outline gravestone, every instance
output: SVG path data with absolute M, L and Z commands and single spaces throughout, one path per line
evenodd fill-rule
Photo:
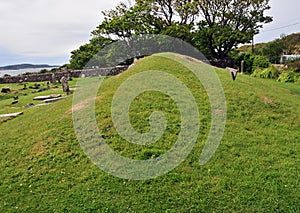
M 68 81 L 72 81 L 73 80 L 72 77 L 71 72 L 69 70 L 67 76 Z
M 226 69 L 228 70 L 230 75 L 231 75 L 233 81 L 235 81 L 237 77 L 238 70 L 231 68 L 227 67 Z
M 29 108 L 35 106 L 33 103 L 30 103 L 24 106 L 22 107 L 25 108 Z
M 5 87 L 1 89 L 1 93 L 9 93 L 11 91 L 9 87 Z
M 66 92 L 68 96 L 70 94 L 71 94 L 69 87 L 68 80 L 64 75 L 61 79 L 62 86 L 63 92 Z
M 55 73 L 53 73 L 51 77 L 51 82 L 52 84 L 56 84 L 57 83 L 56 80 Z
M 35 82 L 34 86 L 31 86 L 28 88 L 33 89 L 39 89 L 41 85 L 40 84 L 36 84 Z
M 23 88 L 20 90 L 27 90 L 27 85 L 25 84 L 23 84 Z

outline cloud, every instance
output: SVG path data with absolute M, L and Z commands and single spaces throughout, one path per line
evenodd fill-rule
M 37 60 L 46 62 L 47 60 L 52 61 L 59 59 L 57 63 L 61 63 L 63 59 L 65 64 L 70 56 L 70 52 L 86 42 L 90 39 L 90 32 L 96 28 L 101 22 L 102 18 L 101 11 L 113 8 L 121 1 L 131 1 L 129 0 L 87 0 L 85 1 L 79 0 L 3 0 L 0 3 L 0 54 L 2 58 L 0 61 L 1 65 L 7 61 L 22 60 L 33 61 Z M 265 26 L 262 31 L 277 28 L 295 21 L 300 21 L 300 16 L 298 15 L 298 0 L 288 0 L 284 1 L 272 0 L 270 2 L 272 9 L 267 13 L 274 16 L 274 22 Z M 255 40 L 259 42 L 264 41 L 269 41 L 280 36 L 281 33 L 289 33 L 299 31 L 300 25 L 292 27 L 268 32 L 256 36 Z
M 117 0 L 110 1 L 96 0 L 77 1 L 71 0 L 10 0 L 10 1 L 0 1 L 0 51 L 8 50 L 11 53 L 26 57 L 60 57 L 65 56 L 72 50 L 78 48 L 78 46 L 86 42 L 89 38 L 90 33 L 101 21 L 101 11 L 112 8 L 117 4 Z
M 288 25 L 300 22 L 300 16 L 298 11 L 299 9 L 298 4 L 299 6 L 299 0 L 287 0 L 283 1 L 277 0 L 270 0 L 271 10 L 268 11 L 267 14 L 273 16 L 273 22 L 264 26 L 265 27 L 261 30 L 261 34 L 257 35 L 255 40 L 258 42 L 266 42 L 276 39 L 274 38 L 279 38 L 281 34 L 290 34 L 294 32 L 299 32 L 300 30 L 300 25 L 292 26 L 288 26 Z

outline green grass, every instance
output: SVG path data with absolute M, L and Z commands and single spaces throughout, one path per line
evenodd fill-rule
M 7 94 L 3 93 L 0 93 L 0 114 L 11 113 L 20 111 L 24 111 L 23 107 L 28 104 L 32 103 L 36 105 L 41 103 L 41 101 L 34 101 L 33 98 L 39 96 L 44 96 L 54 94 L 60 94 L 64 95 L 63 91 L 62 93 L 61 85 L 54 85 L 50 84 L 49 86 L 49 90 L 39 92 L 39 89 L 32 89 L 28 88 L 31 86 L 34 86 L 35 83 L 26 83 L 26 89 L 24 89 L 24 83 L 19 83 L 21 84 L 2 84 L 0 85 L 0 89 L 4 87 L 9 87 L 11 90 L 11 92 Z M 44 89 L 48 88 L 47 82 L 36 83 L 40 84 L 40 89 Z M 19 97 L 18 103 L 16 104 L 12 104 L 14 95 Z M 69 82 L 69 85 L 72 89 L 76 84 L 76 80 Z
M 118 76 L 107 78 L 101 86 L 96 103 L 96 113 L 99 130 L 110 146 L 121 155 L 129 158 L 143 160 L 165 153 L 174 143 L 180 130 L 180 115 L 175 103 L 166 95 L 156 92 L 143 93 L 132 103 L 130 113 L 132 125 L 138 132 L 146 132 L 150 129 L 148 118 L 152 111 L 163 110 L 168 122 L 167 131 L 157 143 L 145 147 L 131 144 L 120 137 L 114 128 L 110 114 L 111 100 L 116 89 L 130 76 L 146 70 L 161 70 L 172 74 L 185 83 L 193 94 L 199 106 L 201 124 L 199 137 L 193 151 L 181 165 L 169 173 L 156 179 L 141 181 L 130 181 L 108 175 L 93 164 L 82 150 L 74 132 L 72 120 L 72 96 L 61 101 L 41 108 L 32 108 L 24 110 L 24 115 L 5 123 L 0 124 L 0 212 L 172 212 L 299 212 L 300 194 L 299 190 L 300 150 L 300 84 L 285 84 L 270 80 L 258 79 L 240 75 L 234 83 L 226 70 L 216 69 L 223 86 L 227 101 L 227 123 L 223 139 L 216 153 L 208 163 L 203 166 L 199 166 L 199 157 L 207 137 L 211 118 L 208 98 L 204 89 L 194 76 L 185 68 L 171 60 L 155 56 L 151 56 L 140 61 L 131 69 Z M 14 112 L 19 110 L 12 107 L 9 100 L 0 100 L 0 112 Z M 16 107 L 20 107 L 32 99 L 35 94 L 30 94 Z M 9 85 L 14 89 L 22 88 L 22 85 Z M 48 93 L 62 93 L 59 89 Z

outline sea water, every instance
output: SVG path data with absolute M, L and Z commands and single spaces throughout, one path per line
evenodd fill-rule
M 2 77 L 6 74 L 10 75 L 11 76 L 16 76 L 30 72 L 34 73 L 39 72 L 44 69 L 49 70 L 53 69 L 54 68 L 56 67 L 50 67 L 52 68 L 47 67 L 49 68 L 31 68 L 27 69 L 11 70 L 0 70 L 0 77 Z

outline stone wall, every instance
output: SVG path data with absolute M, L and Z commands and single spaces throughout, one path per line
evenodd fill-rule
M 55 78 L 56 80 L 60 80 L 63 76 L 68 77 L 76 78 L 83 77 L 108 76 L 112 76 L 117 75 L 123 72 L 128 69 L 128 66 L 116 66 L 118 67 L 104 68 L 95 69 L 83 70 L 79 70 L 69 71 L 59 72 L 55 73 Z M 52 73 L 47 73 L 43 74 L 35 74 L 16 76 L 6 77 L 0 78 L 0 84 L 16 83 L 25 82 L 38 82 L 51 81 L 52 79 Z

